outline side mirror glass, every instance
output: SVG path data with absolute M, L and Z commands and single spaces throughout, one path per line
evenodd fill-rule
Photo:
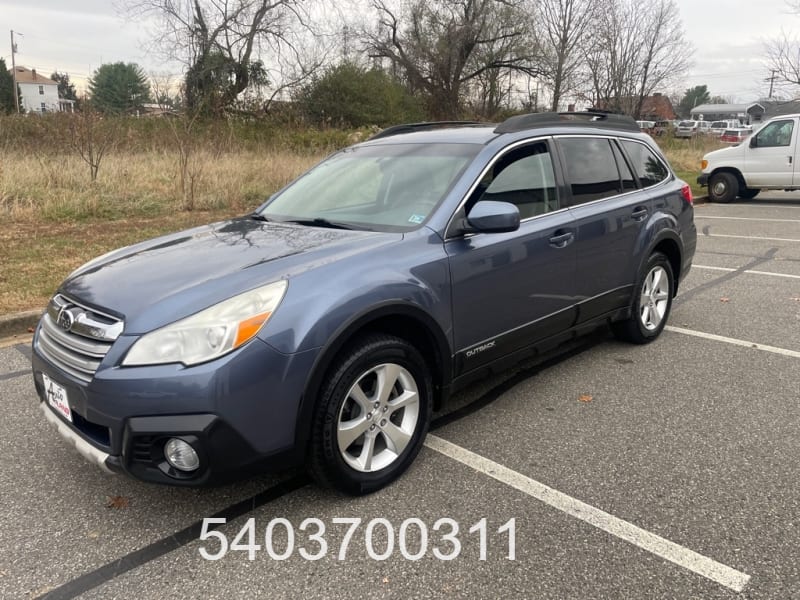
M 752 135 L 749 141 L 749 147 L 752 148 L 756 148 L 758 144 L 757 143 L 757 137 Z
M 486 200 L 477 202 L 472 208 L 467 216 L 467 223 L 475 231 L 486 233 L 496 233 L 516 231 L 520 225 L 520 217 L 518 207 L 515 205 L 507 202 L 491 201 Z

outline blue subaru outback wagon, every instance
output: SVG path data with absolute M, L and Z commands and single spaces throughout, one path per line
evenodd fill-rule
M 84 456 L 102 468 L 158 483 L 194 486 L 257 470 L 305 465 L 319 483 L 356 495 L 378 490 L 402 474 L 421 449 L 433 411 L 454 391 L 480 376 L 606 323 L 621 338 L 636 343 L 649 343 L 663 331 L 679 283 L 689 270 L 697 241 L 690 188 L 675 176 L 659 149 L 629 118 L 589 112 L 516 116 L 500 124 L 425 123 L 392 127 L 365 142 L 335 153 L 269 199 L 251 215 L 177 233 L 111 252 L 80 267 L 62 283 L 44 313 L 33 340 L 33 375 L 44 415 Z

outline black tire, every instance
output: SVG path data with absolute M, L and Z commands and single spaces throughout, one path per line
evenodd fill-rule
M 708 183 L 709 197 L 712 202 L 725 203 L 731 202 L 739 193 L 739 182 L 735 175 L 727 172 L 713 174 Z
M 746 188 L 742 188 L 739 192 L 738 196 L 743 199 L 749 200 L 754 198 L 760 193 L 761 189 Z
M 351 344 L 330 370 L 323 383 L 313 419 L 307 468 L 314 480 L 323 487 L 333 488 L 350 495 L 363 495 L 379 490 L 399 477 L 410 465 L 420 451 L 430 423 L 432 407 L 432 379 L 424 358 L 410 343 L 397 337 L 386 335 L 370 335 Z M 340 448 L 340 423 L 359 422 L 353 429 L 367 427 L 356 439 L 341 441 L 346 447 Z M 398 402 L 400 389 L 409 397 L 417 394 L 416 410 L 410 401 L 407 407 L 392 409 L 392 401 Z M 398 373 L 390 388 L 390 394 L 385 402 L 380 399 L 380 381 L 393 376 Z M 363 392 L 360 404 L 351 393 L 357 383 Z M 403 436 L 390 437 L 391 432 L 404 431 Z M 368 454 L 370 461 L 355 465 Z M 379 459 L 378 466 L 371 466 L 373 457 Z M 397 453 L 393 452 L 403 443 L 407 444 Z M 364 414 L 366 401 L 371 412 Z M 341 428 L 342 437 L 346 436 L 345 428 Z M 375 409 L 373 402 L 381 405 Z M 376 454 L 367 451 L 367 446 Z M 377 378 L 380 370 L 382 379 Z
M 674 276 L 670 262 L 664 254 L 657 252 L 650 256 L 638 278 L 635 288 L 630 317 L 622 321 L 617 322 L 612 325 L 612 330 L 617 338 L 631 343 L 645 344 L 654 340 L 661 334 L 670 314 L 675 287 Z M 662 283 L 660 278 L 659 283 L 655 289 L 648 289 L 653 283 L 652 276 L 657 269 L 666 280 Z M 650 300 L 649 306 L 642 305 L 643 296 L 648 296 Z M 665 298 L 657 300 L 662 294 L 666 294 Z M 658 315 L 658 323 L 653 322 Z

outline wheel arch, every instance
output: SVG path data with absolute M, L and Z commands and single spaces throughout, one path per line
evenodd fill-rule
M 404 339 L 413 344 L 423 356 L 431 369 L 434 391 L 434 410 L 438 408 L 446 397 L 452 378 L 452 352 L 446 335 L 437 322 L 422 309 L 412 304 L 391 302 L 376 306 L 352 318 L 344 324 L 329 338 L 329 342 L 321 349 L 314 363 L 303 393 L 298 411 L 296 438 L 297 447 L 306 448 L 310 433 L 312 417 L 324 379 L 341 351 L 359 337 L 371 333 L 384 333 Z
M 722 173 L 728 173 L 733 175 L 737 180 L 739 184 L 740 188 L 746 188 L 747 186 L 742 173 L 738 168 L 729 166 L 722 166 L 718 167 L 711 171 L 708 182 L 709 188 L 711 184 L 711 179 L 716 175 Z
M 674 284 L 673 297 L 677 294 L 679 283 L 681 279 L 682 269 L 683 245 L 679 237 L 675 232 L 668 230 L 662 230 L 655 238 L 647 251 L 642 258 L 642 263 L 639 268 L 640 271 L 642 266 L 654 252 L 662 252 L 668 259 L 673 272 Z

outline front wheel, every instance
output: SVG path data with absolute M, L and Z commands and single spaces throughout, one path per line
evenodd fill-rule
M 312 476 L 319 484 L 353 495 L 367 494 L 382 488 L 400 476 L 411 464 L 421 448 L 429 426 L 432 407 L 432 380 L 424 359 L 412 345 L 402 339 L 386 335 L 377 335 L 364 338 L 353 345 L 332 368 L 323 385 L 321 398 L 314 417 L 308 468 Z
M 725 172 L 713 174 L 709 181 L 709 197 L 712 202 L 729 203 L 736 197 L 739 192 L 739 183 L 735 175 Z
M 643 344 L 651 342 L 659 336 L 666 324 L 671 308 L 674 291 L 674 275 L 668 259 L 663 253 L 656 252 L 649 258 L 637 283 L 630 318 L 613 324 L 613 331 L 618 338 L 632 343 Z

